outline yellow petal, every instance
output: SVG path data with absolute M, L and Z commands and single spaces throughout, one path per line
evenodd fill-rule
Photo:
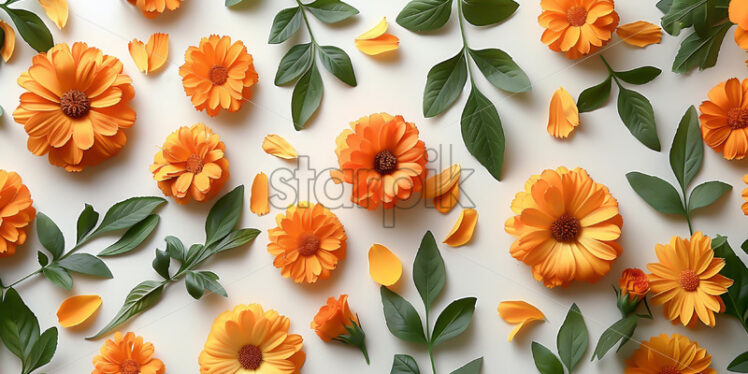
M 531 322 L 545 319 L 544 314 L 537 308 L 524 301 L 502 301 L 498 307 L 498 313 L 504 321 L 510 324 L 518 324 L 509 335 L 508 340 L 511 342 L 516 334 L 526 325 Z
M 268 179 L 267 175 L 261 172 L 254 178 L 251 190 L 250 207 L 250 211 L 260 216 L 262 216 L 269 213 L 269 202 Z
M 142 72 L 147 72 L 148 68 L 148 57 L 147 53 L 146 48 L 143 42 L 136 39 L 133 39 L 128 45 L 129 52 L 132 58 L 138 69 Z
M 399 38 L 391 34 L 385 34 L 374 39 L 358 40 L 355 41 L 356 47 L 362 52 L 368 55 L 376 55 L 391 51 L 397 50 L 399 47 Z
M 0 27 L 5 32 L 4 41 L 0 54 L 5 62 L 9 61 L 14 51 L 16 39 L 14 29 L 7 23 L 1 20 L 0 21 Z
M 299 156 L 297 152 L 285 139 L 278 135 L 271 134 L 266 136 L 263 142 L 262 147 L 265 152 L 280 158 L 287 159 L 295 159 Z
M 549 134 L 557 138 L 566 138 L 573 133 L 575 129 L 580 123 L 578 108 L 570 94 L 562 87 L 555 91 L 550 102 L 549 115 L 547 130 Z
M 459 199 L 459 181 L 453 185 L 453 186 L 448 193 L 446 193 L 440 196 L 434 197 L 434 205 L 436 209 L 440 212 L 444 214 L 448 213 L 457 203 Z
M 448 193 L 459 180 L 461 172 L 460 164 L 454 164 L 448 168 L 447 168 L 440 173 L 426 179 L 423 192 L 424 198 L 434 198 Z
M 80 295 L 76 296 L 73 296 L 65 300 L 60 306 L 57 312 L 58 320 L 61 326 L 67 328 L 79 325 L 87 320 L 98 310 L 102 303 L 101 297 L 97 295 Z
M 59 29 L 65 28 L 68 18 L 68 5 L 67 0 L 38 0 L 47 15 L 55 24 Z
M 470 241 L 474 233 L 478 218 L 478 212 L 474 209 L 463 209 L 457 221 L 443 242 L 452 247 L 456 247 L 464 245 Z
M 643 21 L 635 22 L 619 26 L 616 32 L 621 39 L 628 44 L 642 48 L 652 44 L 656 44 L 660 43 L 662 36 L 662 29 L 657 25 Z
M 381 21 L 375 26 L 371 29 L 358 36 L 355 40 L 363 40 L 374 39 L 379 37 L 385 34 L 388 28 L 388 23 L 385 16 Z
M 402 264 L 400 259 L 386 247 L 380 244 L 373 244 L 370 248 L 368 253 L 369 263 L 369 273 L 373 280 L 381 285 L 388 286 L 394 285 L 401 278 L 402 272 Z
M 146 46 L 146 51 L 148 58 L 148 67 L 146 73 L 153 72 L 164 66 L 167 60 L 169 52 L 169 35 L 164 33 L 154 33 L 150 38 Z

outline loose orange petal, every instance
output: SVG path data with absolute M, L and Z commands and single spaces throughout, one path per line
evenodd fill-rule
M 388 28 L 388 24 L 385 17 L 375 27 L 360 35 L 355 40 L 355 45 L 360 51 L 368 55 L 376 55 L 387 52 L 397 50 L 399 47 L 399 38 L 386 32 Z
M 385 34 L 388 29 L 388 22 L 384 16 L 381 21 L 375 26 L 371 29 L 358 36 L 355 40 L 365 40 L 374 39 L 379 37 Z
M 102 303 L 101 297 L 97 295 L 79 295 L 77 296 L 73 296 L 65 300 L 60 306 L 57 312 L 58 320 L 61 326 L 67 328 L 79 325 L 89 319 L 100 307 Z
M 572 134 L 575 129 L 580 123 L 578 108 L 570 94 L 562 87 L 555 91 L 550 102 L 549 117 L 547 128 L 548 133 L 553 136 L 560 139 L 565 138 Z
M 261 172 L 256 175 L 253 182 L 251 191 L 250 210 L 259 216 L 262 216 L 269 213 L 269 202 L 268 179 L 267 175 Z
M 133 39 L 128 45 L 129 52 L 132 58 L 138 69 L 142 72 L 146 73 L 148 69 L 148 55 L 145 46 L 143 42 L 136 39 Z
M 374 281 L 384 286 L 391 286 L 398 282 L 402 274 L 402 264 L 400 259 L 386 247 L 380 244 L 373 244 L 370 248 L 368 253 L 369 263 L 369 271 L 370 275 Z
M 169 35 L 164 33 L 156 33 L 150 36 L 148 43 L 146 45 L 146 50 L 148 57 L 148 69 L 146 73 L 153 72 L 164 66 L 167 60 L 169 52 Z
M 615 33 L 625 42 L 631 45 L 639 47 L 645 47 L 652 44 L 656 44 L 660 43 L 662 36 L 662 29 L 657 25 L 644 21 L 635 22 L 619 26 Z
M 278 135 L 271 134 L 266 136 L 263 142 L 262 147 L 265 152 L 280 158 L 287 159 L 296 159 L 298 156 L 298 154 L 294 147 L 289 144 L 287 140 Z
M 424 187 L 424 193 L 423 191 L 424 198 L 434 198 L 448 193 L 459 180 L 461 173 L 461 169 L 459 164 L 454 164 L 439 174 L 427 178 Z
M 504 321 L 510 324 L 517 324 L 508 337 L 508 341 L 511 342 L 518 332 L 525 326 L 531 322 L 545 319 L 544 314 L 538 309 L 532 305 L 524 301 L 502 301 L 498 307 L 498 313 Z
M 14 51 L 16 39 L 14 29 L 7 23 L 1 20 L 0 21 L 0 28 L 5 32 L 4 41 L 0 54 L 5 62 L 9 61 Z
M 446 193 L 440 196 L 434 197 L 434 205 L 436 209 L 440 212 L 444 214 L 448 213 L 457 203 L 459 199 L 459 181 L 453 185 L 453 186 L 448 193 Z
M 443 242 L 452 247 L 458 247 L 467 244 L 472 239 L 479 215 L 475 209 L 463 209 L 457 221 Z
M 68 14 L 69 12 L 67 0 L 38 0 L 47 15 L 55 24 L 59 29 L 65 28 L 68 18 Z

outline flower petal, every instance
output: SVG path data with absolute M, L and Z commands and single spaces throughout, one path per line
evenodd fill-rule
M 268 176 L 260 171 L 254 178 L 251 191 L 250 208 L 251 211 L 259 216 L 262 216 L 269 213 L 269 203 L 268 180 Z
M 467 244 L 472 239 L 479 215 L 475 209 L 463 209 L 457 221 L 443 242 L 452 247 L 458 247 Z
M 14 29 L 7 23 L 1 20 L 0 21 L 0 27 L 3 31 L 5 35 L 4 38 L 4 42 L 1 50 L 0 51 L 0 55 L 5 62 L 9 61 L 14 51 L 15 47 L 16 38 Z
M 562 87 L 555 91 L 550 102 L 549 117 L 547 128 L 548 133 L 553 136 L 560 139 L 566 138 L 573 133 L 575 129 L 580 123 L 579 112 L 576 104 L 570 94 Z
M 385 34 L 374 39 L 360 40 L 356 40 L 355 43 L 356 47 L 362 52 L 368 55 L 376 55 L 397 50 L 399 47 L 399 38 L 390 34 Z
M 516 334 L 525 326 L 530 322 L 546 319 L 545 318 L 544 314 L 536 307 L 524 301 L 502 301 L 498 307 L 498 313 L 505 322 L 519 325 L 509 334 L 508 341 L 511 342 Z
M 434 197 L 434 206 L 440 213 L 446 214 L 456 205 L 459 200 L 459 182 L 453 185 L 449 192 L 444 194 L 440 196 Z
M 146 50 L 148 57 L 148 65 L 146 73 L 154 72 L 164 66 L 167 60 L 169 53 L 169 35 L 164 33 L 156 33 L 150 36 L 148 43 L 146 45 Z
M 142 72 L 147 72 L 148 66 L 148 58 L 145 46 L 143 42 L 136 39 L 133 39 L 128 45 L 129 52 L 132 58 L 138 69 Z
M 388 23 L 385 16 L 381 21 L 375 26 L 371 29 L 358 36 L 355 40 L 364 40 L 375 39 L 385 34 L 388 28 Z
M 284 159 L 295 159 L 299 156 L 297 152 L 290 143 L 279 135 L 271 134 L 266 136 L 263 142 L 262 147 L 265 152 L 271 155 Z
M 645 47 L 652 44 L 656 44 L 660 43 L 662 36 L 662 30 L 658 25 L 643 21 L 635 22 L 619 26 L 615 33 L 625 42 L 631 45 L 639 47 Z
M 368 253 L 369 265 L 369 272 L 372 279 L 376 282 L 384 286 L 391 286 L 398 282 L 402 275 L 402 264 L 400 259 L 386 247 L 380 244 L 373 244 L 370 248 Z
M 102 303 L 101 297 L 97 295 L 77 295 L 66 299 L 60 306 L 57 312 L 58 320 L 61 326 L 67 328 L 79 325 L 89 319 L 100 307 Z
M 447 168 L 440 173 L 432 176 L 426 179 L 424 188 L 423 197 L 426 198 L 435 198 L 443 195 L 449 193 L 454 186 L 458 183 L 461 173 L 461 168 L 459 164 L 454 164 L 448 168 Z
M 69 12 L 67 0 L 38 0 L 47 15 L 59 29 L 65 28 L 68 18 L 68 14 Z

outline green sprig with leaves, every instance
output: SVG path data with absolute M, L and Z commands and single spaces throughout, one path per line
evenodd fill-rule
M 236 229 L 243 209 L 244 186 L 240 185 L 219 199 L 210 210 L 205 225 L 206 239 L 203 244 L 194 244 L 187 249 L 178 238 L 171 236 L 165 238 L 166 250 L 157 249 L 155 258 L 152 263 L 152 268 L 164 279 L 143 281 L 130 291 L 122 307 L 112 320 L 96 334 L 86 339 L 97 339 L 107 335 L 124 323 L 154 306 L 161 298 L 164 290 L 168 285 L 184 278 L 188 293 L 195 299 L 200 299 L 207 291 L 227 297 L 227 293 L 218 281 L 219 277 L 215 273 L 197 268 L 206 260 L 222 252 L 245 245 L 254 239 L 261 231 L 249 228 Z M 172 275 L 169 268 L 173 260 L 180 264 L 177 271 Z
M 726 237 L 719 235 L 712 240 L 712 247 L 715 253 L 715 257 L 724 258 L 725 265 L 720 272 L 721 275 L 733 280 L 733 285 L 729 287 L 726 293 L 721 295 L 722 300 L 725 305 L 725 313 L 736 318 L 748 334 L 748 268 L 731 247 Z M 728 364 L 727 368 L 729 371 L 741 373 L 748 373 L 748 350 L 738 356 Z M 741 246 L 744 253 L 748 254 L 748 239 Z
M 484 26 L 497 24 L 504 21 L 514 14 L 520 4 L 512 0 L 455 0 L 463 46 L 455 56 L 437 64 L 428 72 L 423 101 L 423 113 L 426 118 L 437 116 L 447 110 L 460 95 L 469 77 L 471 90 L 461 116 L 461 131 L 464 142 L 469 151 L 488 171 L 498 181 L 501 177 L 505 147 L 505 139 L 501 122 L 497 109 L 489 99 L 480 92 L 475 83 L 471 59 L 491 84 L 500 89 L 512 93 L 528 92 L 531 88 L 530 80 L 525 73 L 507 53 L 499 49 L 474 50 L 469 47 L 465 30 L 465 20 L 474 26 Z M 397 23 L 413 32 L 425 32 L 440 29 L 448 22 L 451 14 L 453 0 L 414 0 L 409 2 L 397 17 Z
M 28 374 L 49 363 L 55 354 L 58 341 L 58 331 L 56 327 L 52 327 L 41 333 L 38 320 L 34 314 L 23 301 L 14 288 L 8 288 L 4 295 L 0 304 L 0 338 L 9 351 L 21 360 L 21 374 Z
M 617 299 L 617 305 L 622 314 L 622 318 L 614 323 L 607 329 L 603 333 L 599 339 L 591 360 L 593 362 L 596 358 L 600 361 L 611 348 L 620 341 L 620 344 L 616 351 L 618 351 L 631 339 L 638 325 L 639 319 L 654 319 L 646 299 L 646 294 L 642 297 L 624 294 L 621 290 L 613 286 Z M 642 314 L 636 313 L 636 309 L 642 304 L 645 304 L 647 314 Z
M 323 23 L 332 24 L 341 22 L 360 13 L 356 8 L 340 0 L 316 0 L 312 3 L 304 4 L 300 0 L 296 0 L 297 6 L 281 10 L 274 19 L 269 38 L 268 43 L 273 44 L 282 43 L 298 32 L 301 27 L 302 23 L 306 26 L 311 42 L 302 44 L 298 44 L 289 49 L 280 62 L 275 78 L 275 86 L 282 86 L 296 82 L 292 95 L 291 109 L 294 126 L 296 130 L 302 130 L 321 105 L 324 90 L 324 86 L 317 64 L 317 57 L 327 70 L 344 83 L 355 88 L 357 83 L 351 60 L 347 53 L 339 47 L 320 45 L 315 37 L 308 19 L 307 11 Z
M 426 328 L 425 333 L 423 324 L 420 316 L 411 303 L 386 287 L 382 286 L 380 291 L 387 327 L 393 335 L 404 341 L 427 346 L 433 372 L 437 374 L 433 354 L 435 348 L 442 343 L 460 335 L 468 328 L 472 320 L 477 299 L 473 297 L 467 297 L 453 301 L 445 308 L 437 318 L 433 328 L 430 327 L 431 307 L 444 288 L 446 281 L 446 271 L 444 263 L 432 233 L 428 231 L 423 237 L 413 265 L 413 280 L 424 304 Z M 396 355 L 394 359 L 391 374 L 416 374 L 420 373 L 418 366 L 414 358 L 408 355 Z M 483 357 L 481 357 L 453 371 L 452 374 L 478 374 L 482 366 Z
M 557 335 L 557 344 L 558 356 L 543 345 L 534 341 L 532 343 L 531 348 L 535 364 L 541 374 L 564 374 L 564 365 L 569 373 L 573 373 L 574 369 L 584 356 L 588 347 L 589 342 L 588 331 L 581 312 L 577 305 L 573 304 L 568 312 L 566 317 Z
M 54 46 L 53 36 L 50 31 L 38 15 L 28 10 L 9 7 L 20 0 L 7 0 L 0 5 L 0 9 L 4 10 L 6 14 L 10 17 L 18 32 L 26 43 L 38 52 L 45 52 Z M 0 49 L 4 46 L 6 35 L 2 29 L 0 29 Z

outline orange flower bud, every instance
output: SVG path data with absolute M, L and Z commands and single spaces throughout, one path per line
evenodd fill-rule
M 619 280 L 619 286 L 621 290 L 621 295 L 624 296 L 628 295 L 632 299 L 636 297 L 643 298 L 650 291 L 649 281 L 645 273 L 641 270 L 637 268 L 626 268 L 623 272 Z
M 342 294 L 338 300 L 332 297 L 327 300 L 327 304 L 321 308 L 312 321 L 311 326 L 322 340 L 326 342 L 348 333 L 346 326 L 351 326 L 358 323 L 358 318 L 351 311 L 347 300 L 349 295 Z

